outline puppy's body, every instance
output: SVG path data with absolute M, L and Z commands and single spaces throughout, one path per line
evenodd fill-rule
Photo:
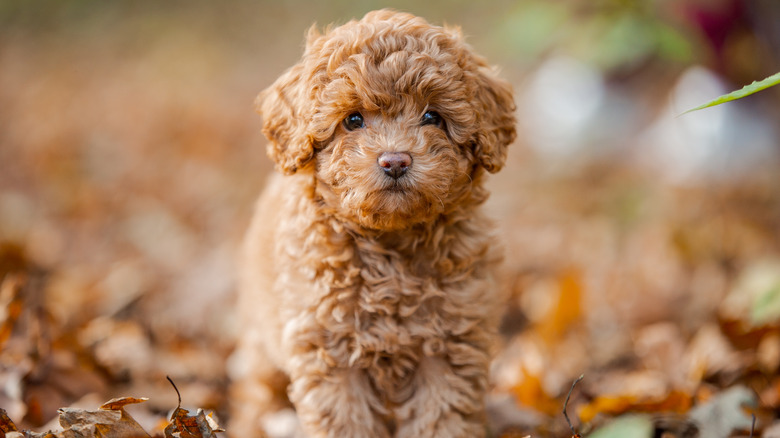
M 289 396 L 309 437 L 483 437 L 484 398 L 490 354 L 500 316 L 501 301 L 489 275 L 497 260 L 487 221 L 478 210 L 488 196 L 482 185 L 484 170 L 498 171 L 515 132 L 511 92 L 461 40 L 457 32 L 432 26 L 411 15 L 380 10 L 323 35 L 310 34 L 304 58 L 260 97 L 270 155 L 287 176 L 274 176 L 261 198 L 247 238 L 240 305 L 245 333 L 237 355 L 245 361 L 234 430 L 246 437 L 269 394 L 263 387 L 277 367 L 290 377 Z

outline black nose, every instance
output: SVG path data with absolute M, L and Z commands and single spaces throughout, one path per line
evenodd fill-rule
M 379 165 L 387 175 L 395 179 L 399 178 L 405 174 L 412 163 L 412 158 L 410 154 L 405 152 L 384 152 L 378 159 L 378 163 Z

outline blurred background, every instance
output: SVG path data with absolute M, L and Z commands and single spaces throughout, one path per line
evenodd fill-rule
M 255 199 L 272 169 L 252 102 L 257 94 L 300 57 L 307 27 L 345 22 L 375 8 L 391 7 L 421 15 L 433 23 L 460 26 L 468 41 L 515 85 L 519 135 L 505 170 L 489 180 L 493 194 L 487 207 L 498 224 L 507 255 L 500 279 L 512 298 L 504 325 L 505 345 L 495 365 L 490 421 L 497 435 L 567 436 L 560 405 L 575 377 L 587 374 L 574 401 L 584 423 L 637 408 L 681 413 L 729 387 L 743 384 L 755 392 L 765 426 L 772 424 L 780 402 L 780 86 L 725 105 L 680 116 L 686 110 L 780 70 L 780 3 L 774 0 L 633 0 L 398 1 L 155 1 L 45 0 L 33 2 L 12 0 L 0 3 L 0 279 L 0 404 L 21 427 L 43 428 L 61 406 L 96 405 L 121 395 L 151 397 L 145 408 L 150 420 L 177 405 L 165 375 L 174 378 L 187 404 L 227 414 L 228 358 L 240 328 L 234 323 L 235 259 Z M 623 410 L 598 403 L 604 400 L 626 401 Z

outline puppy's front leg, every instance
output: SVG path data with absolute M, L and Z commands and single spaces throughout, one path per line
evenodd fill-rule
M 419 366 L 414 382 L 415 394 L 397 410 L 398 423 L 397 438 L 479 438 L 485 436 L 484 394 L 487 385 L 488 357 L 486 353 L 466 343 L 453 343 L 448 347 L 456 354 L 445 357 L 424 357 Z
M 390 436 L 382 417 L 386 411 L 370 384 L 364 370 L 347 368 L 328 368 L 313 354 L 292 359 L 297 364 L 291 372 L 292 382 L 290 388 L 290 397 L 295 405 L 301 422 L 309 438 L 389 438 Z

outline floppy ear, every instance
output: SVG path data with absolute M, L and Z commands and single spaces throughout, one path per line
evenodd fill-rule
M 516 134 L 515 104 L 513 99 L 512 88 L 509 83 L 497 77 L 493 71 L 485 66 L 480 66 L 476 74 L 477 86 L 476 96 L 480 120 L 480 126 L 475 138 L 475 155 L 480 165 L 491 173 L 498 172 L 503 166 L 506 160 L 508 145 L 514 141 Z
M 286 174 L 294 173 L 311 159 L 314 153 L 313 141 L 308 134 L 308 125 L 313 109 L 313 99 L 306 97 L 307 89 L 303 61 L 290 69 L 280 76 L 273 85 L 261 92 L 256 101 L 256 109 L 263 117 L 263 132 L 270 142 L 267 148 L 268 155 L 276 164 L 277 169 Z

